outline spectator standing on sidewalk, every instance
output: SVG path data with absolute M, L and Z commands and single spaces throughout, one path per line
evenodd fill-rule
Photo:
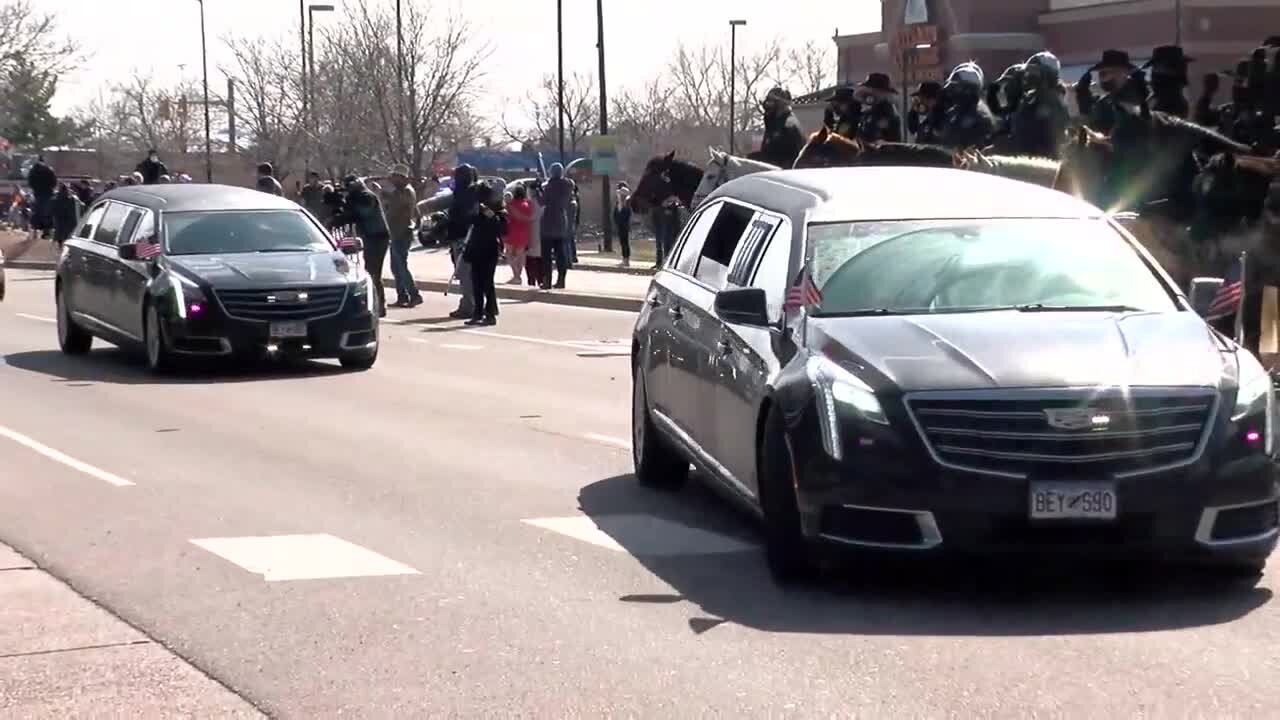
M 359 177 L 350 174 L 344 180 L 346 192 L 342 208 L 330 219 L 329 226 L 355 225 L 364 245 L 363 256 L 366 269 L 371 279 L 375 294 L 378 317 L 386 317 L 385 291 L 382 284 L 383 270 L 390 239 L 390 235 L 383 209 L 377 195 L 370 191 Z
M 498 309 L 495 282 L 495 275 L 502 244 L 502 238 L 507 228 L 507 219 L 495 190 L 488 183 L 480 183 L 475 191 L 479 211 L 473 216 L 470 236 L 464 251 L 464 258 L 470 265 L 472 292 L 475 304 L 473 314 L 466 324 L 495 326 Z
M 525 270 L 527 253 L 530 247 L 533 225 L 536 219 L 534 208 L 530 201 L 527 187 L 522 184 L 515 187 L 511 201 L 508 205 L 508 227 L 505 241 L 508 258 L 512 272 L 512 277 L 507 284 L 520 285 Z
M 616 189 L 613 213 L 613 220 L 619 240 L 622 260 L 621 267 L 629 267 L 631 254 L 630 233 L 632 218 L 632 209 L 630 205 L 630 189 L 626 182 L 619 182 Z
M 462 289 L 462 296 L 458 308 L 449 315 L 456 319 L 471 319 L 476 308 L 470 280 L 472 270 L 463 253 L 474 219 L 479 210 L 477 198 L 477 174 L 474 167 L 464 164 L 455 168 L 451 190 L 452 196 L 449 210 L 446 240 L 450 246 L 450 257 L 454 264 L 456 276 Z
M 669 255 L 682 228 L 682 219 L 680 203 L 674 195 L 650 210 L 650 218 L 655 238 L 657 257 L 654 269 L 661 267 Z
M 569 265 L 569 259 L 566 253 L 568 241 L 571 237 L 573 188 L 569 180 L 564 177 L 564 166 L 556 162 L 550 169 L 550 176 L 543 189 L 544 214 L 541 221 L 542 247 L 543 261 L 546 266 L 541 283 L 543 289 L 551 289 L 550 266 L 547 262 L 553 258 L 557 275 L 554 287 L 564 289 Z
M 53 235 L 54 242 L 60 245 L 72 235 L 78 223 L 83 210 L 83 205 L 80 200 L 71 190 L 66 183 L 61 183 L 51 202 L 51 208 Z
M 268 162 L 261 162 L 257 167 L 256 189 L 263 192 L 283 197 L 284 193 L 282 186 L 274 176 L 274 170 L 272 164 Z
M 32 193 L 30 225 L 31 229 L 29 241 L 34 242 L 37 232 L 46 240 L 51 237 L 53 225 L 52 201 L 59 184 L 55 171 L 45 163 L 44 157 L 40 154 L 26 177 Z
M 391 271 L 396 285 L 397 297 L 394 307 L 415 307 L 422 304 L 423 300 L 408 266 L 409 251 L 414 240 L 417 222 L 417 193 L 410 183 L 408 166 L 397 165 L 390 174 L 390 187 L 382 192 L 383 204 L 390 232 Z
M 528 199 L 533 217 L 530 224 L 529 243 L 525 258 L 527 284 L 531 287 L 541 286 L 544 273 L 550 273 L 544 266 L 546 262 L 542 254 L 543 246 L 541 228 L 541 223 L 544 212 L 541 185 L 535 182 L 526 186 L 528 193 Z

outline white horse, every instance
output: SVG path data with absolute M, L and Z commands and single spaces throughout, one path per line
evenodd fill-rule
M 708 148 L 710 158 L 704 172 L 702 180 L 693 195 L 693 206 L 696 207 L 720 186 L 734 179 L 751 174 L 782 169 L 775 165 L 732 155 L 714 148 Z

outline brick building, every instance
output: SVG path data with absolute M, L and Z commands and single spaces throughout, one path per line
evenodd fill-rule
M 1280 0 L 882 0 L 882 32 L 836 36 L 840 82 L 859 82 L 870 71 L 888 72 L 900 86 L 904 74 L 898 57 L 917 55 L 906 75 L 909 84 L 942 75 L 965 60 L 976 60 L 991 80 L 1005 69 L 1046 48 L 1056 54 L 1064 64 L 1063 79 L 1072 84 L 1109 48 L 1126 50 L 1137 65 L 1145 61 L 1155 46 L 1180 43 L 1192 58 L 1190 100 L 1194 101 L 1203 74 L 1232 68 L 1267 36 L 1280 34 Z M 921 23 L 936 26 L 936 42 L 900 49 L 899 36 L 905 24 Z M 1228 101 L 1223 90 L 1219 101 Z

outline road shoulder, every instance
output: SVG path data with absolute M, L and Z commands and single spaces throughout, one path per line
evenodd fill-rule
M 7 546 L 0 546 L 0 716 L 32 718 L 99 717 L 263 717 L 253 706 L 170 651 L 84 597 Z

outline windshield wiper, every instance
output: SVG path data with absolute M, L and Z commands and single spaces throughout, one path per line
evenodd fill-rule
M 257 250 L 258 253 L 274 253 L 297 252 L 309 252 L 310 250 L 306 248 L 290 247 L 275 247 L 271 248 L 268 248 Z
M 839 312 L 817 312 L 814 317 L 825 318 L 844 318 L 855 317 L 896 315 L 913 314 L 909 311 L 901 311 L 881 307 L 883 308 L 870 308 Z
M 1022 312 L 1141 312 L 1142 308 L 1126 305 L 1081 305 L 1077 306 L 1055 305 L 1049 305 L 1041 303 L 1035 303 L 1016 306 L 1012 308 Z

